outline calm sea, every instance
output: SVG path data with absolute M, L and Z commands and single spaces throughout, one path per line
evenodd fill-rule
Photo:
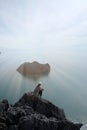
M 67 49 L 59 49 L 55 47 L 53 49 L 52 46 L 50 50 L 50 48 L 46 49 L 40 49 L 42 48 L 36 49 L 34 47 L 33 51 L 31 48 L 28 50 L 11 50 L 5 49 L 7 50 L 1 50 L 3 54 L 0 54 L 0 99 L 7 98 L 11 104 L 15 103 L 24 93 L 29 91 L 33 91 L 33 90 L 39 81 L 42 82 L 43 87 L 44 89 L 43 98 L 50 100 L 52 102 L 57 105 L 61 108 L 63 108 L 68 119 L 69 119 L 76 122 L 87 122 L 87 53 L 85 49 L 85 51 L 80 48 L 73 48 L 70 50 L 66 48 Z M 51 72 L 47 75 L 39 77 L 29 78 L 25 78 L 15 70 L 19 67 L 20 64 L 30 61 L 28 62 L 37 61 L 41 63 L 49 63 L 51 67 Z

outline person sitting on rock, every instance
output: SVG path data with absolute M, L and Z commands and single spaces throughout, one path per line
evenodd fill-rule
M 42 93 L 44 89 L 42 88 L 41 88 L 38 95 L 39 96 L 41 97 L 42 95 Z
M 43 84 L 39 83 L 38 84 L 34 90 L 33 94 L 37 95 L 35 96 L 40 96 L 41 98 L 42 94 L 43 90 L 44 90 L 41 85 Z

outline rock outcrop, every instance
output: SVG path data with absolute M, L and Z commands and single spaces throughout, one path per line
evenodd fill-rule
M 9 104 L 7 100 L 4 100 L 0 102 L 0 130 L 80 130 L 80 127 L 83 125 L 81 124 L 75 124 L 67 120 L 65 116 L 64 111 L 58 107 L 54 105 L 50 102 L 44 99 L 40 98 L 36 96 L 31 93 L 25 93 L 22 98 L 16 103 L 13 106 Z
M 18 72 L 25 76 L 38 75 L 48 73 L 50 72 L 50 66 L 47 62 L 47 64 L 41 64 L 35 61 L 31 63 L 30 62 L 26 62 L 20 65 L 17 70 Z
M 86 124 L 82 126 L 80 130 L 87 130 L 87 124 Z

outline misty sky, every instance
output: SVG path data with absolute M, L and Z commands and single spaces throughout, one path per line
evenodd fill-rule
M 60 47 L 69 46 L 76 46 L 80 45 L 81 47 L 83 46 L 87 46 L 87 0 L 0 0 L 0 47 L 15 48 L 27 48 L 30 46 L 56 46 Z

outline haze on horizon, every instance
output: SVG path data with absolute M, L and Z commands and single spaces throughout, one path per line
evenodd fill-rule
M 68 47 L 79 46 L 82 48 L 86 48 L 87 46 L 87 1 L 85 0 L 58 0 L 32 0 L 1 0 L 0 3 L 0 48 L 26 48 L 36 46 L 47 47 L 52 46 L 56 46 L 62 48 L 67 46 Z

